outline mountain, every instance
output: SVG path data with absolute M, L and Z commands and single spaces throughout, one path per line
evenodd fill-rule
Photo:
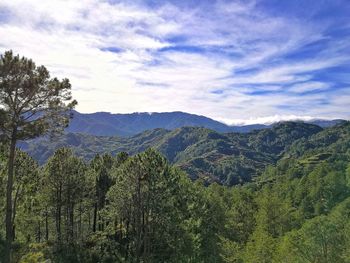
M 324 128 L 329 127 L 331 127 L 338 124 L 345 122 L 345 120 L 339 119 L 330 120 L 314 119 L 316 120 L 312 120 L 307 123 L 309 123 L 317 125 Z
M 223 133 L 234 132 L 250 132 L 257 129 L 263 129 L 271 127 L 272 125 L 257 124 L 240 126 L 230 126 L 207 117 L 181 112 L 147 113 L 115 114 L 104 112 L 85 114 L 74 111 L 74 117 L 71 121 L 70 125 L 66 130 L 66 132 L 81 133 L 100 136 L 120 136 L 124 137 L 136 135 L 145 131 L 160 128 L 171 130 L 183 127 L 202 127 Z M 325 128 L 336 124 L 343 120 L 314 120 L 309 122 Z
M 160 128 L 171 130 L 182 127 L 188 126 L 199 127 L 203 127 L 220 132 L 227 132 L 234 131 L 234 127 L 231 127 L 222 123 L 203 116 L 196 115 L 182 112 L 156 113 L 142 113 L 120 114 L 113 114 L 105 112 L 101 112 L 88 114 L 85 114 L 74 112 L 74 117 L 66 131 L 69 132 L 75 132 L 84 133 L 92 135 L 105 136 L 132 136 L 145 131 L 153 129 Z
M 270 128 L 244 133 L 222 133 L 201 127 L 183 127 L 172 130 L 160 129 L 161 128 L 146 131 L 131 137 L 99 136 L 77 133 L 67 133 L 52 141 L 42 138 L 21 143 L 20 147 L 34 157 L 42 164 L 51 156 L 56 149 L 66 146 L 72 147 L 76 154 L 88 160 L 92 158 L 95 154 L 108 152 L 114 154 L 123 151 L 133 154 L 141 152 L 150 147 L 157 149 L 172 163 L 177 165 L 188 173 L 192 179 L 201 178 L 209 182 L 218 182 L 225 185 L 233 185 L 251 181 L 263 171 L 268 165 L 275 164 L 294 143 L 299 140 L 306 140 L 324 130 L 320 126 L 299 122 L 282 122 L 274 125 Z

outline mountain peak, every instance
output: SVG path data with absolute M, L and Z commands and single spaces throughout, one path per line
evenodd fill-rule
M 103 112 L 89 113 L 87 114 L 74 111 L 73 118 L 66 132 L 78 132 L 100 136 L 119 136 L 124 137 L 133 136 L 148 130 L 159 128 L 168 130 L 172 130 L 183 127 L 202 127 L 219 132 L 227 133 L 230 132 L 249 132 L 254 130 L 258 130 L 270 127 L 276 125 L 276 123 L 271 125 L 257 124 L 238 126 L 231 126 L 204 116 L 192 114 L 180 111 L 168 112 L 139 112 L 124 114 L 116 114 L 108 112 Z M 328 127 L 337 124 L 343 120 L 317 120 L 308 122 L 323 127 Z M 286 122 L 278 122 L 282 124 Z

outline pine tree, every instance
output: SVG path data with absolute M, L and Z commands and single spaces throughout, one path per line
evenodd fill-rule
M 60 81 L 56 78 L 51 78 L 47 69 L 43 66 L 37 67 L 33 61 L 24 57 L 20 58 L 19 55 L 14 56 L 12 51 L 6 51 L 0 58 L 0 131 L 2 139 L 9 141 L 10 146 L 9 150 L 7 180 L 6 197 L 6 239 L 7 243 L 5 257 L 5 262 L 10 262 L 11 258 L 11 244 L 13 240 L 13 189 L 15 154 L 15 150 L 17 141 L 36 137 L 50 131 L 57 131 L 68 124 L 69 117 L 68 110 L 73 108 L 77 103 L 72 99 L 70 91 L 71 87 L 68 78 Z

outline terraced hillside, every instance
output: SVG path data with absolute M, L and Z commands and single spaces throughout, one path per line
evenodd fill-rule
M 153 147 L 165 155 L 167 159 L 187 172 L 192 179 L 202 178 L 209 182 L 218 182 L 225 185 L 233 185 L 251 181 L 264 170 L 266 166 L 276 163 L 291 146 L 291 154 L 296 154 L 301 147 L 312 147 L 303 145 L 307 143 L 312 144 L 313 139 L 326 131 L 328 135 L 330 128 L 323 130 L 320 126 L 298 122 L 283 122 L 275 125 L 268 129 L 258 130 L 248 133 L 220 133 L 205 128 L 195 127 L 183 127 L 171 131 L 163 129 L 150 130 L 128 138 L 103 136 L 95 136 L 77 133 L 68 133 L 51 141 L 46 138 L 21 143 L 20 147 L 36 158 L 40 163 L 44 163 L 56 149 L 67 146 L 72 147 L 75 153 L 87 160 L 91 159 L 96 153 L 110 153 L 115 154 L 123 151 L 133 154 L 143 151 L 148 148 Z

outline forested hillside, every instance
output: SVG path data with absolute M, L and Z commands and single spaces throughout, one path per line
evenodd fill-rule
M 154 131 L 163 139 L 159 141 L 159 149 L 165 153 L 172 147 L 179 147 L 169 152 L 181 151 L 181 155 L 168 155 L 168 159 L 179 161 L 191 154 L 210 152 L 204 143 L 208 141 L 217 146 L 225 143 L 236 144 L 242 153 L 248 148 L 265 152 L 264 159 L 272 161 L 254 181 L 238 186 L 226 187 L 215 184 L 205 186 L 201 180 L 192 182 L 183 171 L 171 166 L 156 150 L 150 150 L 131 156 L 123 152 L 113 156 L 109 154 L 97 155 L 88 161 L 78 157 L 68 148 L 57 149 L 41 168 L 29 155 L 18 150 L 15 167 L 14 202 L 14 229 L 15 237 L 13 257 L 15 262 L 43 262 L 49 259 L 54 262 L 243 262 L 251 263 L 262 262 L 350 262 L 350 122 L 322 130 L 316 126 L 297 123 L 282 123 L 269 130 L 257 131 L 247 136 L 240 134 L 220 134 L 204 129 L 186 128 L 171 132 L 160 130 Z M 3 144 L 0 162 L 2 182 L 5 180 L 6 146 Z M 192 151 L 193 141 L 199 141 L 203 150 Z M 0 196 L 4 200 L 5 183 L 1 183 Z M 150 142 L 155 137 L 150 131 Z M 185 130 L 191 130 L 191 136 Z
M 89 160 L 93 158 L 96 153 L 110 153 L 114 155 L 119 152 L 124 151 L 131 155 L 142 152 L 150 147 L 156 149 L 166 157 L 168 161 L 186 171 L 192 179 L 202 178 L 209 182 L 217 182 L 221 184 L 230 185 L 240 184 L 251 181 L 264 170 L 267 165 L 275 164 L 292 143 L 301 138 L 307 139 L 323 129 L 318 126 L 300 122 L 286 122 L 276 124 L 270 128 L 246 133 L 228 133 L 224 134 L 200 127 L 185 127 L 173 130 L 156 129 L 145 132 L 129 138 L 92 136 L 91 135 L 70 133 L 51 140 L 46 138 L 22 143 L 21 148 L 32 156 L 42 164 L 60 147 L 71 147 L 75 154 Z

